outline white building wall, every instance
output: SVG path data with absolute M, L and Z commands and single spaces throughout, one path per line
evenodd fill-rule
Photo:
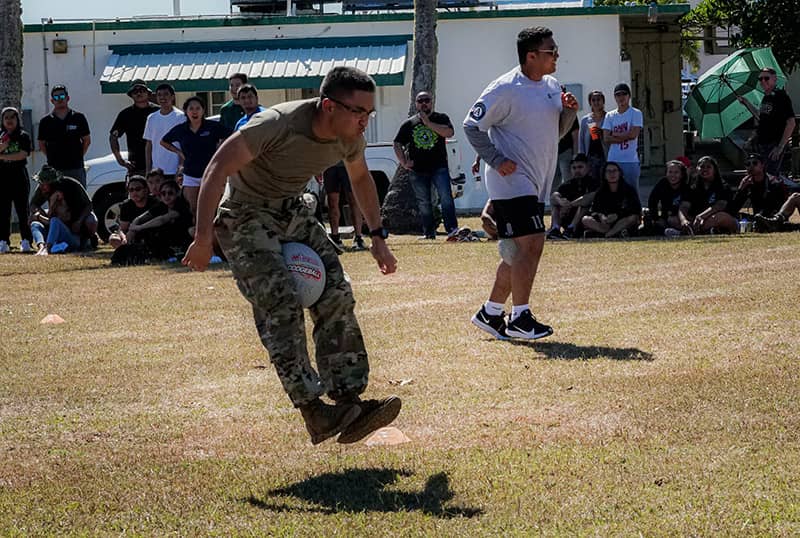
M 461 141 L 462 165 L 469 179 L 463 197 L 456 202 L 460 208 L 482 207 L 486 194 L 467 172 L 475 154 L 464 138 L 461 123 L 471 105 L 488 83 L 517 64 L 515 41 L 517 33 L 524 27 L 541 25 L 550 27 L 560 48 L 557 77 L 562 84 L 582 84 L 581 114 L 587 109 L 586 96 L 593 88 L 606 92 L 608 104 L 613 104 L 612 89 L 626 70 L 619 57 L 620 43 L 619 17 L 615 15 L 536 17 L 518 17 L 482 19 L 440 19 L 438 27 L 439 50 L 436 110 L 449 114 L 454 124 L 457 138 Z M 45 37 L 48 49 L 54 38 L 68 39 L 69 53 L 56 55 L 47 50 L 46 74 L 41 33 L 25 33 L 23 89 L 23 108 L 31 109 L 36 127 L 40 118 L 50 111 L 49 95 L 45 85 L 65 84 L 70 92 L 72 108 L 86 114 L 92 131 L 92 143 L 87 159 L 109 154 L 108 133 L 118 111 L 130 104 L 128 96 L 101 94 L 99 81 L 110 54 L 109 45 L 207 41 L 229 41 L 254 39 L 298 38 L 413 34 L 413 21 L 404 21 L 306 24 L 302 25 L 104 31 L 46 32 Z M 410 94 L 412 51 L 410 47 L 405 86 L 382 87 L 378 94 L 378 113 L 374 129 L 378 140 L 391 142 L 399 125 L 407 116 Z M 260 92 L 261 101 L 269 105 L 282 98 L 281 91 Z M 44 164 L 38 153 L 33 158 L 32 169 Z M 178 95 L 178 107 L 188 94 Z

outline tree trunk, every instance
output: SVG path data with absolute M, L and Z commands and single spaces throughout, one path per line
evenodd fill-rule
M 438 44 L 436 35 L 437 13 L 437 0 L 415 0 L 415 25 L 413 41 L 414 56 L 413 61 L 409 116 L 416 114 L 415 97 L 420 91 L 429 91 L 435 98 L 436 67 L 438 51 Z M 409 234 L 421 232 L 419 212 L 408 171 L 398 166 L 383 205 L 382 212 L 384 226 L 394 234 Z
M 22 93 L 22 67 L 23 41 L 21 13 L 21 0 L 0 0 L 0 107 L 12 106 L 20 110 Z

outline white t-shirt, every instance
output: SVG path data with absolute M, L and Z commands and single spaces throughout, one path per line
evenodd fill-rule
M 161 168 L 165 174 L 171 175 L 176 173 L 179 162 L 179 156 L 167 150 L 160 145 L 161 140 L 166 133 L 176 125 L 183 123 L 185 120 L 185 114 L 175 107 L 169 114 L 163 115 L 160 110 L 150 114 L 147 119 L 143 136 L 143 139 L 151 141 L 152 147 L 152 168 Z
M 537 196 L 542 203 L 548 200 L 557 163 L 559 132 L 559 117 L 562 109 L 561 88 L 555 77 L 545 75 L 541 81 L 533 81 L 523 74 L 520 68 L 516 67 L 498 78 L 486 88 L 471 109 L 464 121 L 464 125 L 472 125 L 488 133 L 489 138 L 500 153 L 517 164 L 517 169 L 513 174 L 503 177 L 487 163 L 484 173 L 486 187 L 490 198 L 502 200 L 531 195 Z
M 602 129 L 611 131 L 612 135 L 629 131 L 633 127 L 643 127 L 643 116 L 641 111 L 633 107 L 629 107 L 625 113 L 620 114 L 616 109 L 607 113 L 602 125 Z M 626 163 L 639 162 L 638 151 L 638 138 L 624 142 L 611 144 L 608 153 L 607 160 L 611 162 Z

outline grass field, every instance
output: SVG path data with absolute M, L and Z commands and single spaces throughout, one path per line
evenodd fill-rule
M 389 238 L 400 262 L 398 274 L 382 277 L 366 253 L 346 253 L 341 260 L 351 276 L 372 364 L 369 397 L 398 393 L 405 405 L 395 424 L 412 442 L 391 447 L 343 446 L 330 441 L 312 448 L 298 413 L 290 405 L 255 334 L 248 308 L 225 267 L 194 275 L 177 265 L 110 269 L 106 250 L 87 257 L 0 255 L 0 535 L 355 536 L 643 536 L 708 535 L 797 536 L 800 532 L 800 278 L 800 233 L 672 240 L 548 243 L 534 290 L 533 310 L 556 334 L 537 343 L 492 341 L 469 324 L 469 318 L 486 297 L 497 257 L 495 243 L 421 244 L 406 236 Z M 51 312 L 67 320 L 61 325 L 39 324 Z

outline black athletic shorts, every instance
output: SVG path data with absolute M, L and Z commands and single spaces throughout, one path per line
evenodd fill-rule
M 350 181 L 345 167 L 341 166 L 334 166 L 327 169 L 323 174 L 324 187 L 326 192 L 331 193 L 346 193 L 351 191 Z
M 537 196 L 524 196 L 505 200 L 493 200 L 492 202 L 499 238 L 510 238 L 545 233 L 544 216 L 544 203 L 540 203 Z

